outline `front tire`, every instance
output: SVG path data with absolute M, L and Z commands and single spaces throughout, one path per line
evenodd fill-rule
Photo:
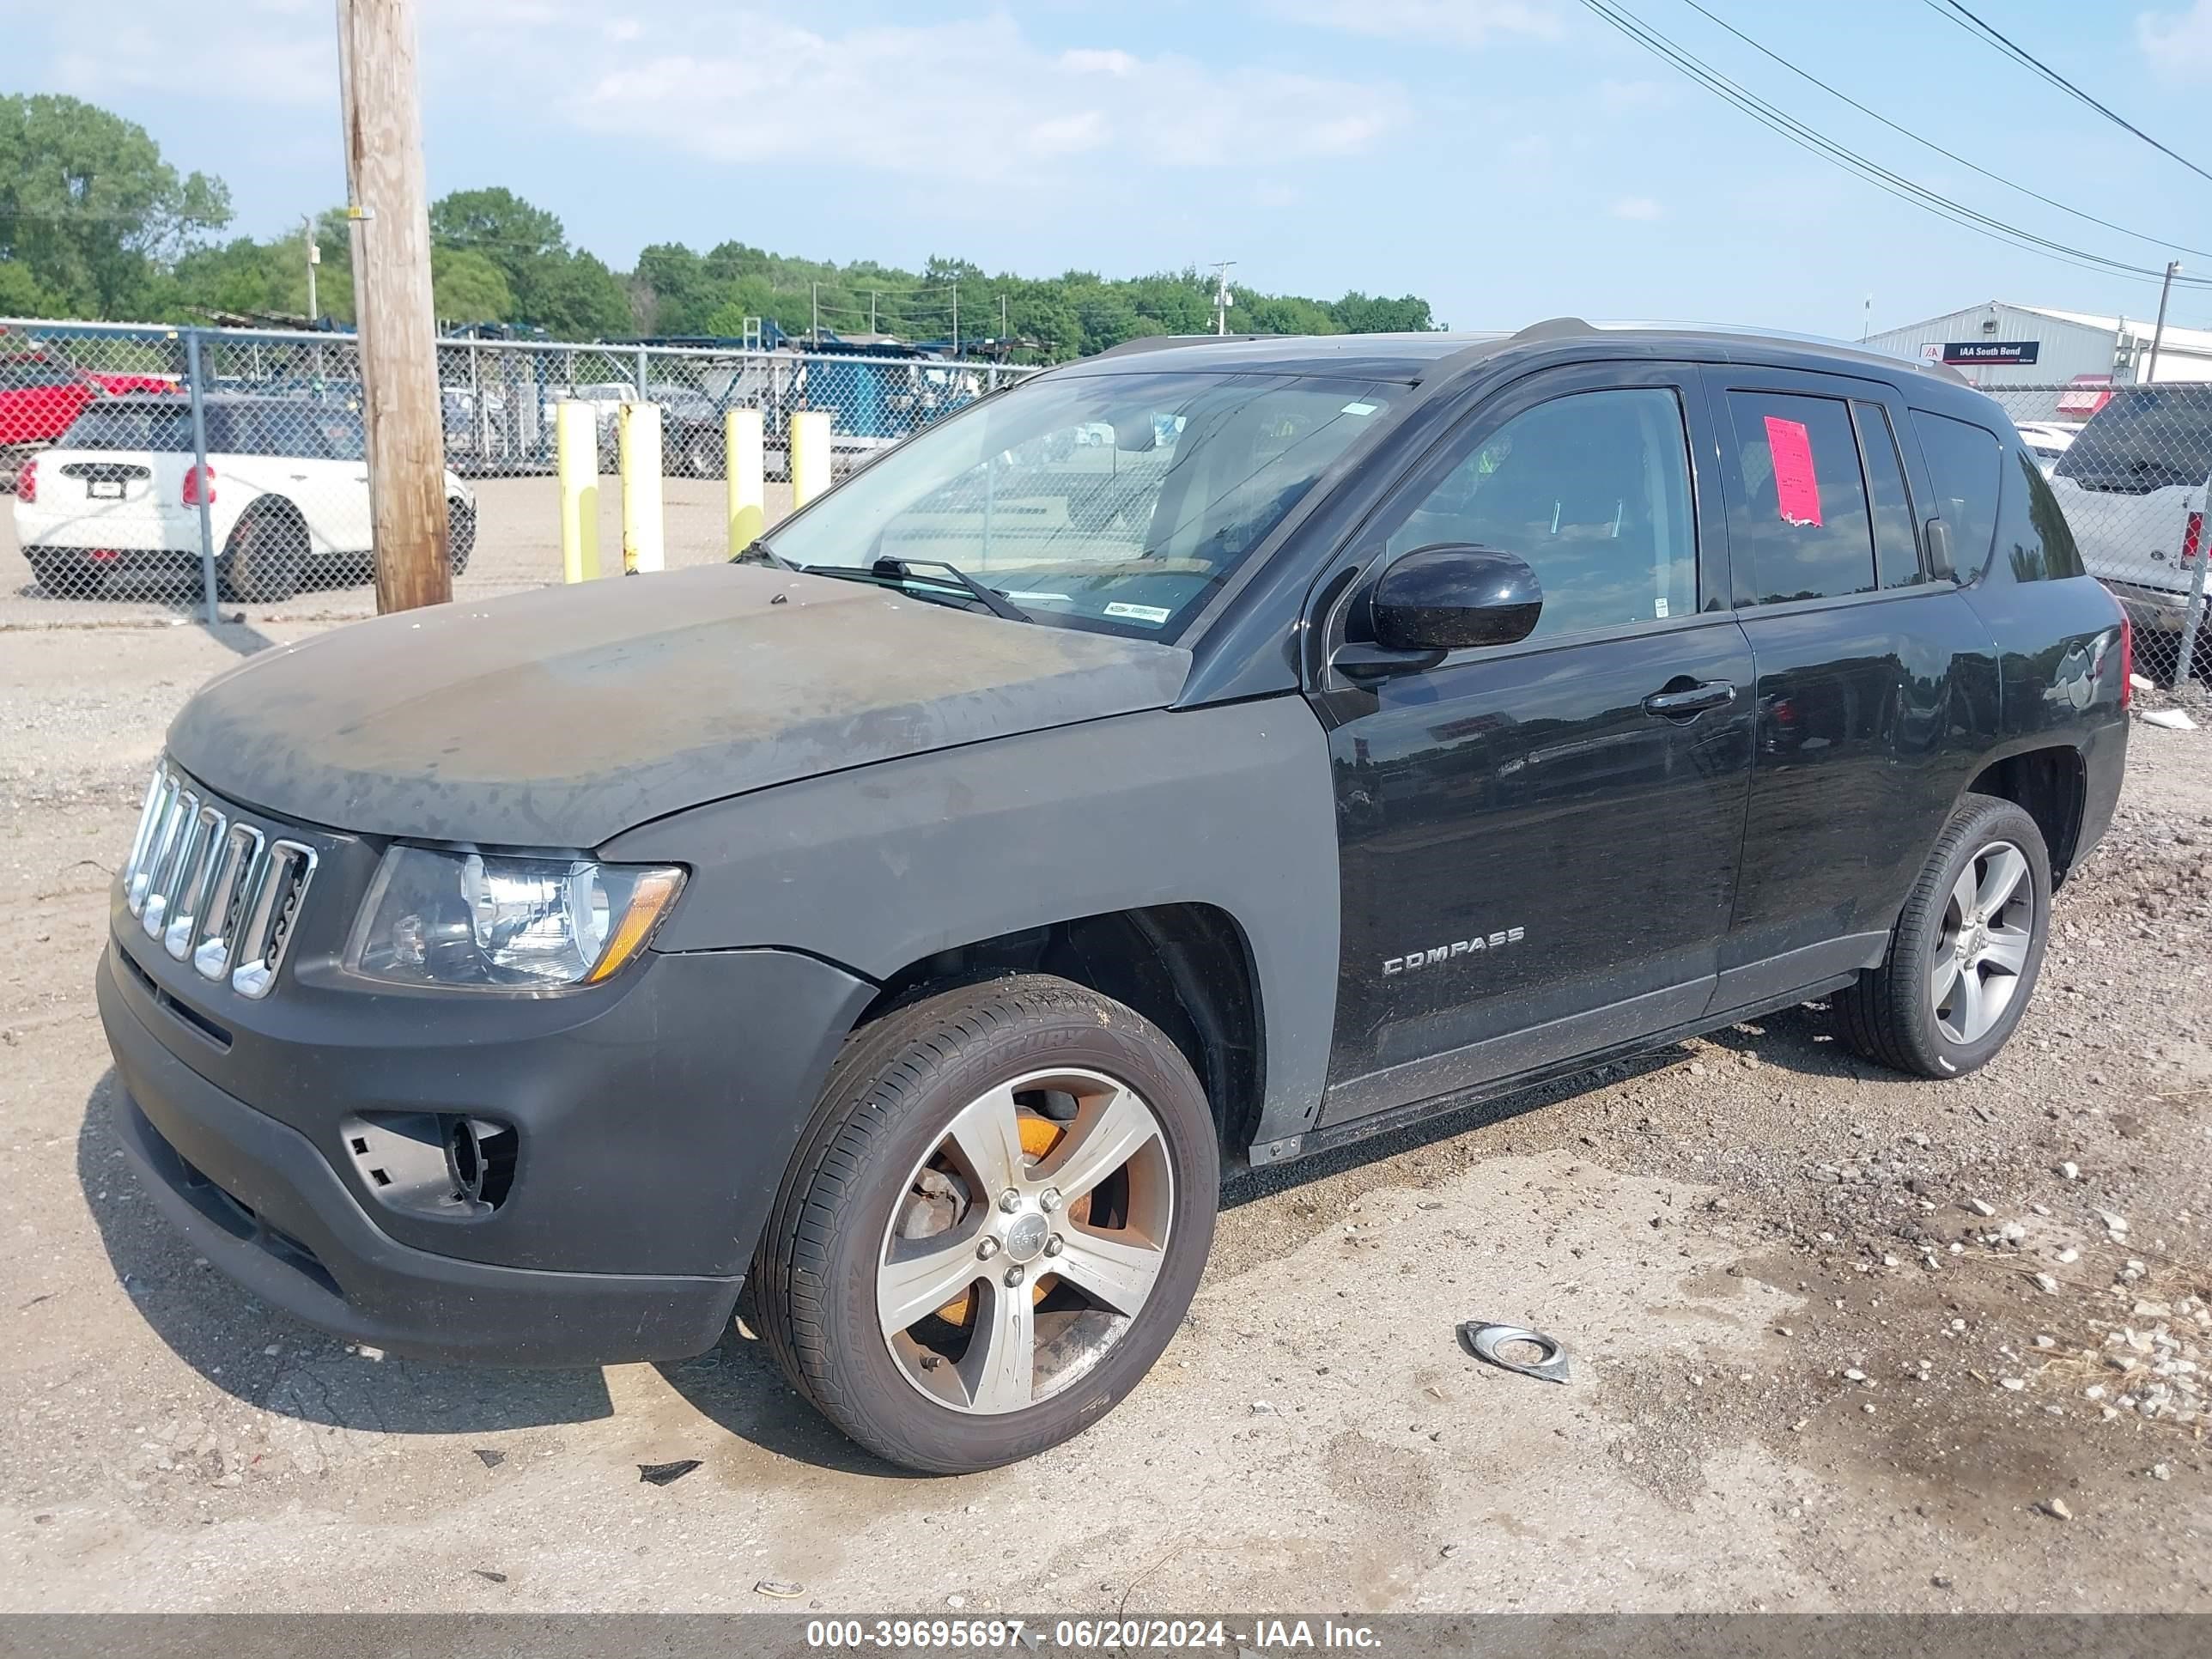
M 2008 800 L 1969 793 L 1952 817 L 1899 915 L 1885 960 L 1837 998 L 1845 1039 L 1858 1054 L 1901 1071 L 1938 1079 L 1962 1075 L 1984 1065 L 2002 1048 L 2021 1018 L 2037 980 L 2047 939 L 2051 897 L 2049 857 L 2039 827 L 2026 811 Z
M 961 988 L 899 1007 L 853 1036 L 833 1068 L 770 1216 L 752 1271 L 763 1334 L 794 1385 L 851 1438 L 889 1462 L 927 1474 L 963 1474 L 1023 1459 L 1074 1436 L 1116 1404 L 1147 1373 L 1188 1310 L 1210 1247 L 1219 1184 L 1218 1142 L 1204 1091 L 1180 1050 L 1152 1024 L 1123 1005 L 1060 979 L 1026 975 Z

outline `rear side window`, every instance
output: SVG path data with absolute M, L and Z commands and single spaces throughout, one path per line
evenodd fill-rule
M 1886 410 L 1879 404 L 1856 401 L 1851 404 L 1871 503 L 1876 562 L 1881 586 L 1887 588 L 1912 586 L 1923 579 L 1917 532 L 1899 454 Z
M 1728 447 L 1731 474 L 1730 540 L 1739 601 L 1769 604 L 1873 592 L 1877 583 L 1869 502 L 1849 407 L 1838 398 L 1739 390 L 1727 395 L 1733 438 Z
M 1996 556 L 1990 568 L 1993 580 L 2007 576 L 2018 582 L 2057 580 L 2082 575 L 2085 568 L 2060 505 L 2027 451 L 2015 451 L 2004 471 L 2004 483 L 1996 532 Z
M 2000 450 L 1996 438 L 1984 428 L 1915 409 L 1911 416 L 1936 495 L 1934 508 L 1948 526 L 1954 562 L 1960 577 L 1969 577 L 1983 569 L 1989 556 L 1998 502 Z

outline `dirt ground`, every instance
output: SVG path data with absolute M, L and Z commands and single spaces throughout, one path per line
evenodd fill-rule
M 1814 1006 L 1233 1190 L 1194 1313 L 1151 1380 L 1081 1439 L 1023 1466 L 953 1481 L 901 1478 L 823 1427 L 742 1334 L 692 1363 L 558 1374 L 447 1370 L 350 1350 L 264 1311 L 175 1243 L 112 1150 L 114 1085 L 90 992 L 110 879 L 167 717 L 204 677 L 295 626 L 270 623 L 213 637 L 191 627 L 0 633 L 0 1214 L 15 1243 L 0 1262 L 0 1609 L 1086 1611 L 2212 1609 L 2212 1461 L 2200 1438 L 2212 1197 L 2212 1038 L 2204 1009 L 2212 889 L 2212 734 L 2136 727 L 2119 823 L 2064 893 L 2041 989 L 2017 1040 L 1983 1073 L 1946 1085 L 1904 1081 L 1850 1059 Z M 1454 1326 L 1474 1316 L 1534 1324 L 1565 1340 L 1575 1369 L 1564 1387 L 1499 1373 L 1461 1352 Z M 645 1484 L 639 1465 L 700 1461 L 670 1486 Z

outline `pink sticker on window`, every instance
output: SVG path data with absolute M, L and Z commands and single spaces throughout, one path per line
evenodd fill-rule
M 1817 479 L 1808 429 L 1804 424 L 1769 416 L 1764 419 L 1773 467 L 1779 517 L 1793 526 L 1819 526 L 1823 525 Z

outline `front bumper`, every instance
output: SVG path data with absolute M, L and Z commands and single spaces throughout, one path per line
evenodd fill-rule
M 761 950 L 651 957 L 599 995 L 531 1000 L 318 990 L 287 979 L 266 1001 L 248 1005 L 212 993 L 132 925 L 119 925 L 98 970 L 98 1003 L 125 1094 L 117 1124 L 125 1152 L 158 1206 L 202 1255 L 272 1306 L 332 1334 L 425 1358 L 576 1366 L 684 1357 L 710 1348 L 727 1325 L 752 1248 L 835 1048 L 872 988 L 823 962 Z M 510 1196 L 491 1213 L 428 1215 L 397 1207 L 371 1188 L 340 1129 L 356 1113 L 394 1110 L 481 1112 L 514 1125 L 520 1145 Z

